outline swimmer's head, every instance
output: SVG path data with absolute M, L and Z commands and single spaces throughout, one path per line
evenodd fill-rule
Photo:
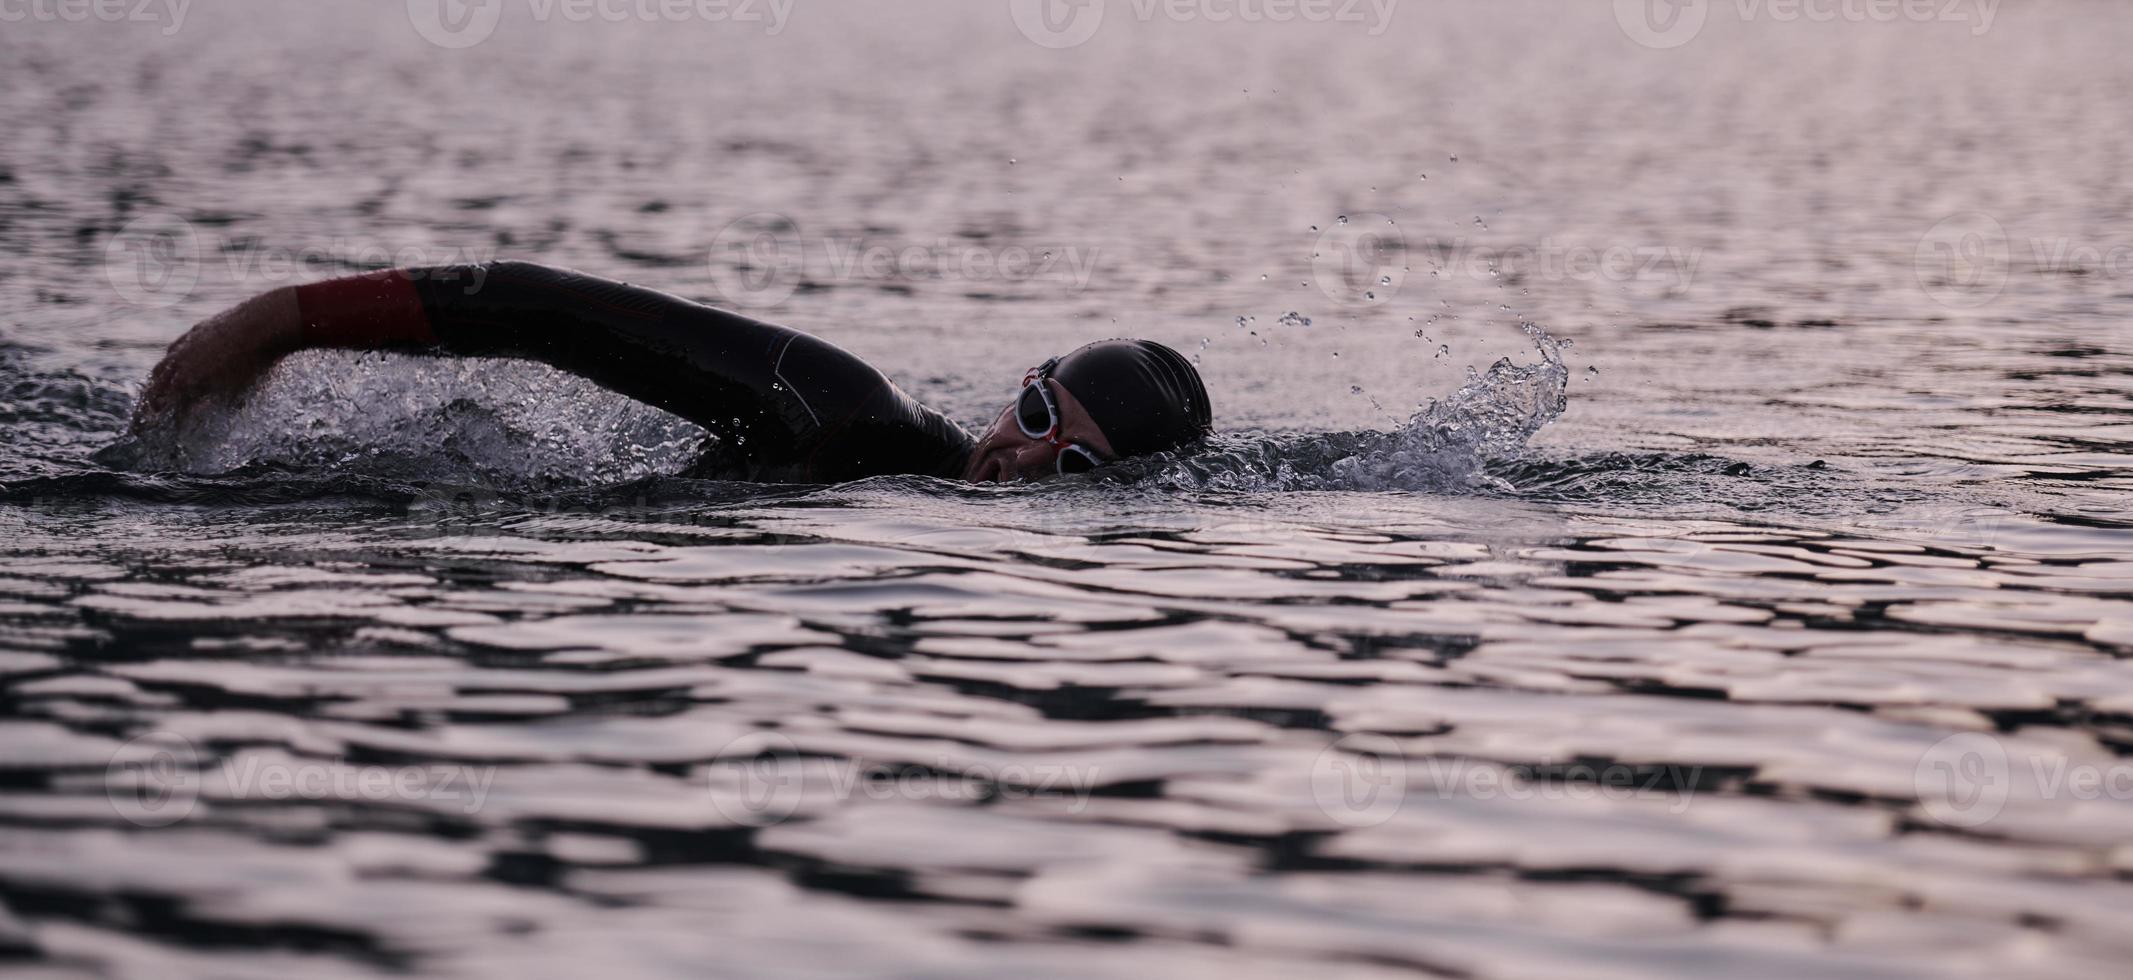
M 1083 471 L 1115 460 L 1183 447 L 1203 439 L 1211 429 L 1211 411 L 1205 387 L 1192 364 L 1168 346 L 1149 341 L 1120 339 L 1094 342 L 1030 370 L 1017 394 L 981 438 L 966 467 L 965 478 L 974 481 L 1028 479 Z

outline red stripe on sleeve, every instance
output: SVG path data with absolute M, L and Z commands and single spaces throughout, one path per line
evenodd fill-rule
M 409 345 L 435 345 L 437 340 L 412 279 L 403 270 L 390 270 L 379 273 L 336 279 L 297 287 L 295 291 L 307 346 L 368 349 Z

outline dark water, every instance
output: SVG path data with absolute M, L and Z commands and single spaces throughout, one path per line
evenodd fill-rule
M 1140 19 L 1116 1 L 1089 42 L 1059 51 L 1029 42 L 1003 6 L 799 2 L 781 22 L 541 22 L 513 3 L 491 38 L 456 50 L 427 43 L 400 3 L 199 5 L 182 22 L 0 22 L 0 779 L 0 952 L 22 976 L 1150 976 L 2110 975 L 2133 950 L 2133 478 L 2133 193 L 2125 182 L 2133 16 L 2116 4 L 2010 4 L 1947 23 L 1805 23 L 1718 7 L 1689 44 L 1641 48 L 1602 4 L 1402 4 L 1387 24 Z M 1044 354 L 1114 333 L 1154 337 L 1200 357 L 1224 432 L 1211 450 L 1078 482 L 998 489 L 898 478 L 833 487 L 754 487 L 674 478 L 705 433 L 534 365 L 305 354 L 241 406 L 141 440 L 121 440 L 138 380 L 185 326 L 258 290 L 386 264 L 530 258 L 639 281 L 811 329 L 876 361 L 917 395 L 977 423 Z

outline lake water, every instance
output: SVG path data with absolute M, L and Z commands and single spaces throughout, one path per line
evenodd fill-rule
M 1433 3 L 1296 8 L 1263 4 L 1022 3 L 669 5 L 413 2 L 0 8 L 0 953 L 19 976 L 1711 976 L 2109 975 L 2133 944 L 2133 186 L 2126 182 L 2133 11 L 2110 3 L 1943 3 L 1877 22 L 1872 5 Z M 381 266 L 525 258 L 634 281 L 807 329 L 857 352 L 966 424 L 985 423 L 1029 364 L 1094 338 L 1149 336 L 1198 358 L 1218 414 L 1214 446 L 1086 479 L 1008 488 L 891 478 L 826 488 L 681 480 L 703 431 L 535 365 L 318 353 L 291 358 L 244 407 L 123 439 L 138 382 L 185 327 L 260 290 Z

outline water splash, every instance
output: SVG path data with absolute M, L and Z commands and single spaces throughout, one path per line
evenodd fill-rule
M 1561 355 L 1571 342 L 1554 338 L 1530 321 L 1521 326 L 1542 357 L 1538 363 L 1518 364 L 1506 356 L 1479 373 L 1469 366 L 1465 383 L 1450 395 L 1429 402 L 1395 430 L 1294 436 L 1246 435 L 1219 437 L 1204 451 L 1182 458 L 1170 457 L 1128 471 L 1131 477 L 1151 478 L 1188 489 L 1250 491 L 1309 490 L 1453 490 L 1501 484 L 1483 470 L 1487 464 L 1516 456 L 1535 432 L 1559 416 L 1566 407 L 1569 372 Z
M 1481 374 L 1469 366 L 1465 383 L 1447 398 L 1432 401 L 1392 435 L 1388 443 L 1338 461 L 1334 466 L 1335 479 L 1346 488 L 1367 490 L 1402 489 L 1471 482 L 1485 461 L 1518 453 L 1536 431 L 1559 416 L 1566 406 L 1568 372 L 1560 353 L 1570 342 L 1555 339 L 1530 321 L 1521 326 L 1541 354 L 1541 362 L 1521 365 L 1502 357 Z
M 700 457 L 708 436 L 700 426 L 601 388 L 589 381 L 530 362 L 480 359 L 445 360 L 316 350 L 287 357 L 239 405 L 196 412 L 178 425 L 145 431 L 99 453 L 100 462 L 128 469 L 211 475 L 258 467 L 504 487 L 548 487 L 616 483 L 681 472 Z

